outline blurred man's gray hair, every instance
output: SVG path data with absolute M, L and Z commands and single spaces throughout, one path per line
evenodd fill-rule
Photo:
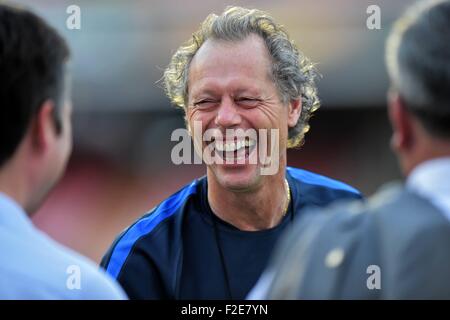
M 300 146 L 303 142 L 305 133 L 309 130 L 309 120 L 313 112 L 319 108 L 320 104 L 317 94 L 317 88 L 315 82 L 317 72 L 313 64 L 299 51 L 282 26 L 266 13 L 258 10 L 253 10 L 237 7 L 229 7 L 219 16 L 213 14 L 209 15 L 194 34 L 191 39 L 181 46 L 173 56 L 169 65 L 164 73 L 165 90 L 172 103 L 186 110 L 188 91 L 188 78 L 189 66 L 194 56 L 205 41 L 209 39 L 229 41 L 238 41 L 243 40 L 251 34 L 259 35 L 264 41 L 272 60 L 271 76 L 278 90 L 281 101 L 285 104 L 297 99 L 301 99 L 302 107 L 301 115 L 295 127 L 289 129 L 289 136 L 288 147 Z
M 386 56 L 386 61 L 393 88 L 397 91 L 409 109 L 418 116 L 427 130 L 437 135 L 450 136 L 450 0 L 445 0 L 421 1 L 408 10 L 395 24 L 387 41 Z

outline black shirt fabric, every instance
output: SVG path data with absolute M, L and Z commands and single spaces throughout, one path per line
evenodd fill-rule
M 207 200 L 207 177 L 199 178 L 180 190 L 138 220 L 119 236 L 103 259 L 101 264 L 111 276 L 117 279 L 131 299 L 244 299 L 260 277 L 268 262 L 275 244 L 280 236 L 293 221 L 300 218 L 306 207 L 323 207 L 339 199 L 360 199 L 361 195 L 357 190 L 341 182 L 304 170 L 288 167 L 285 174 L 291 189 L 291 201 L 287 213 L 279 224 L 273 228 L 260 231 L 243 231 L 224 221 L 213 214 Z

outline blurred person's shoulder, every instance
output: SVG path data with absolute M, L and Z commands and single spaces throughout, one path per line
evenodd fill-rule
M 438 296 L 449 296 L 448 289 L 442 286 L 442 280 L 450 277 L 441 261 L 450 262 L 450 256 L 447 252 L 450 244 L 449 224 L 441 213 L 426 200 L 406 190 L 399 184 L 391 184 L 384 187 L 366 201 L 352 201 L 336 203 L 323 210 L 309 210 L 282 240 L 271 268 L 275 270 L 269 297 L 278 299 L 289 298 L 318 299 L 358 299 L 431 297 L 438 292 Z M 370 275 L 380 272 L 383 285 L 378 288 L 369 288 Z M 430 289 L 420 291 L 420 287 Z
M 36 229 L 29 229 L 27 236 L 20 234 L 8 238 L 8 246 L 13 249 L 8 251 L 5 263 L 0 264 L 2 283 L 0 297 L 6 299 L 116 299 L 126 299 L 126 296 L 118 284 L 101 270 L 89 259 L 51 239 L 48 235 Z

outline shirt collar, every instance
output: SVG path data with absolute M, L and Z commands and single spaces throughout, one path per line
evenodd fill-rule
M 0 192 L 0 227 L 6 227 L 10 229 L 29 228 L 33 226 L 31 221 L 21 206 L 13 199 L 5 193 Z
M 443 158 L 438 158 L 424 162 L 416 167 L 410 174 L 407 179 L 406 184 L 409 189 L 423 193 L 443 194 L 441 193 L 450 194 L 450 157 L 441 157 Z

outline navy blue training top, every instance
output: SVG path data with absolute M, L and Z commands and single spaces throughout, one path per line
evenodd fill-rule
M 265 268 L 275 244 L 280 235 L 293 220 L 299 218 L 306 207 L 314 206 L 319 207 L 325 206 L 338 199 L 361 198 L 361 194 L 355 189 L 341 182 L 304 170 L 288 167 L 286 173 L 291 191 L 291 201 L 288 212 L 277 227 L 260 231 L 242 231 L 222 220 L 213 214 L 207 200 L 207 177 L 198 179 L 181 189 L 134 223 L 117 238 L 101 262 L 102 267 L 112 276 L 117 279 L 131 299 L 244 299 L 255 284 Z M 217 240 L 212 219 L 216 220 Z M 220 247 L 223 254 L 223 261 L 220 256 Z

